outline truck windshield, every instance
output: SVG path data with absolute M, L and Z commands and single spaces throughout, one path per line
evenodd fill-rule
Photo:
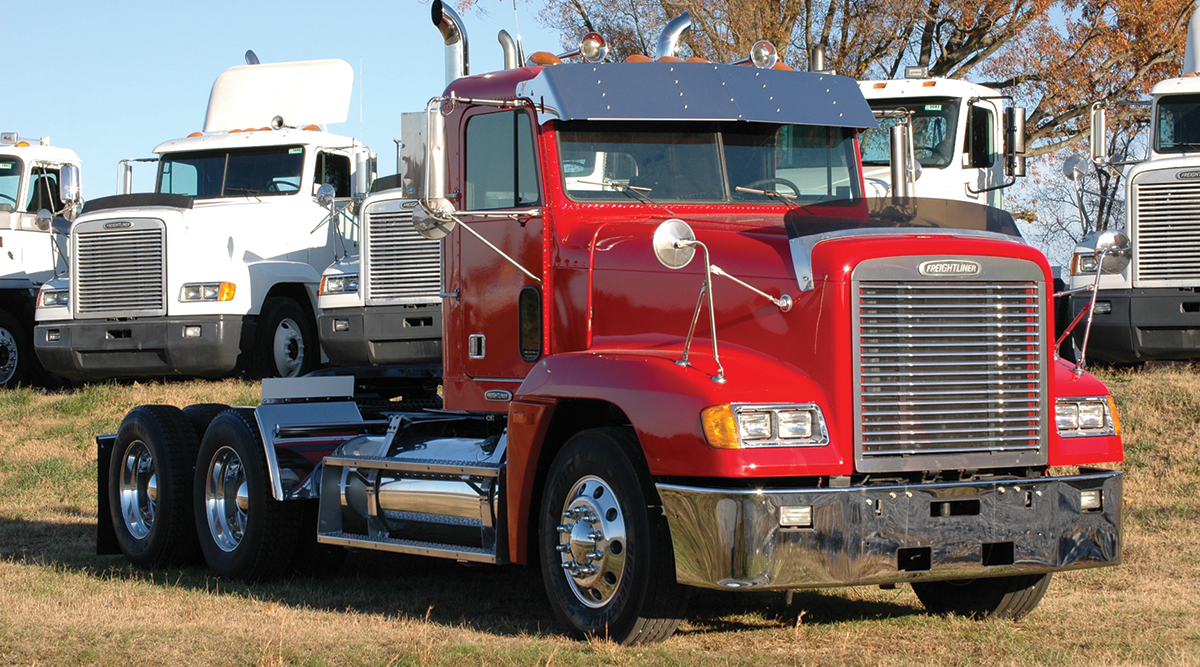
M 899 101 L 894 99 L 873 101 L 869 104 L 873 110 L 880 111 L 904 110 L 912 113 L 913 135 L 913 146 L 916 159 L 922 167 L 942 168 L 948 166 L 953 159 L 959 104 L 955 98 L 930 98 Z M 861 140 L 863 165 L 868 166 L 886 166 L 890 164 L 890 128 L 899 124 L 901 119 L 893 117 L 878 118 L 879 129 L 870 129 L 865 131 Z
M 160 161 L 156 192 L 166 194 L 175 194 L 204 198 L 287 195 L 299 191 L 304 160 L 304 146 L 273 146 L 269 147 L 223 151 L 210 151 L 164 154 Z
M 1200 94 L 1162 97 L 1157 105 L 1155 140 L 1156 151 L 1162 153 L 1194 152 L 1200 150 Z
M 18 198 L 23 170 L 22 162 L 18 158 L 7 156 L 0 156 L 0 211 L 7 212 L 15 211 L 18 206 Z
M 657 202 L 738 203 L 758 202 L 779 204 L 778 197 L 736 188 L 773 192 L 805 202 L 862 197 L 852 129 L 757 123 L 627 122 L 573 121 L 559 124 L 558 133 L 564 186 L 568 196 L 577 201 L 629 201 L 628 188 L 635 188 Z

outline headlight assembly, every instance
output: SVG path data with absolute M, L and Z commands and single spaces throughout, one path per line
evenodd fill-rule
M 335 275 L 323 276 L 318 294 L 335 294 L 352 293 L 357 292 L 358 288 L 359 279 L 357 274 L 345 274 L 341 275 Z
M 69 306 L 69 290 L 45 290 L 40 293 L 40 301 L 39 305 L 43 307 L 65 307 Z
M 1111 396 L 1100 396 L 1096 397 L 1060 398 L 1056 401 L 1055 412 L 1056 427 L 1061 437 L 1074 437 L 1119 435 L 1120 430 L 1119 419 Z
M 194 283 L 182 285 L 179 300 L 183 302 L 216 301 L 224 302 L 233 300 L 236 290 L 236 285 L 228 282 L 218 283 Z
M 706 440 L 711 447 L 731 449 L 767 447 L 815 446 L 829 444 L 828 435 L 821 411 L 815 404 L 781 404 L 759 405 L 744 404 L 734 405 L 726 404 L 707 408 L 702 411 L 701 418 Z

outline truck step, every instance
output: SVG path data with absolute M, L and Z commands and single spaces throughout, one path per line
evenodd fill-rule
M 424 474 L 469 476 L 491 478 L 499 477 L 500 466 L 499 462 L 477 461 L 458 461 L 441 459 L 370 457 L 329 456 L 324 459 L 326 467 L 337 466 Z
M 318 534 L 318 542 L 349 547 L 442 558 L 460 561 L 495 564 L 497 560 L 495 552 L 480 547 L 476 547 L 399 539 L 386 537 L 368 538 L 364 535 L 336 532 L 325 534 Z

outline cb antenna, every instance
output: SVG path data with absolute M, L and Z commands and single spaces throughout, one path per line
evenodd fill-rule
M 517 55 L 518 66 L 523 66 L 525 63 L 525 58 L 523 50 L 523 46 L 519 24 L 519 19 L 517 9 L 517 4 L 516 0 L 513 0 L 514 22 L 516 31 Z

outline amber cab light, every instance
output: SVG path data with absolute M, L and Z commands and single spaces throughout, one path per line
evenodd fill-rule
M 741 447 L 737 421 L 732 406 L 728 404 L 706 407 L 701 413 L 701 419 L 706 440 L 709 445 L 715 448 L 730 449 L 736 449 Z

